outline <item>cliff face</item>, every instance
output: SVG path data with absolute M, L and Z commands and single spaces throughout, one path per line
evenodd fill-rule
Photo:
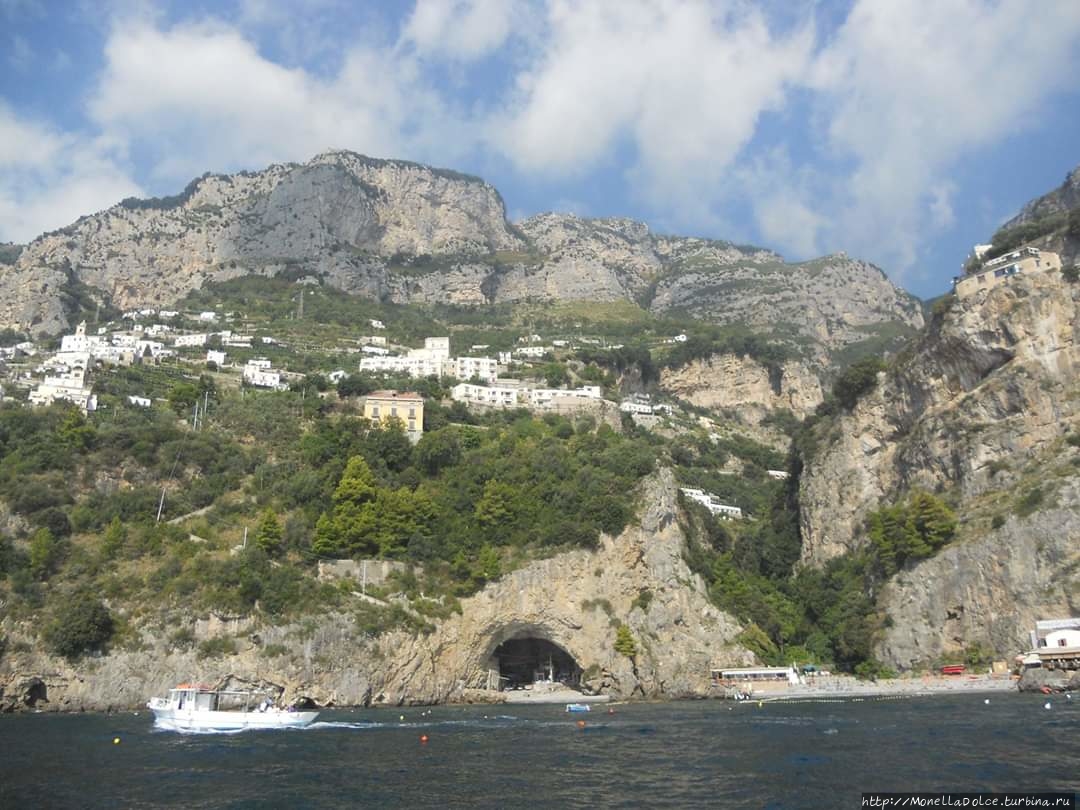
M 187 679 L 215 681 L 229 673 L 247 680 L 272 682 L 286 687 L 286 696 L 310 695 L 322 704 L 411 704 L 463 699 L 469 689 L 486 685 L 495 647 L 508 639 L 528 636 L 556 643 L 589 673 L 588 687 L 618 697 L 707 695 L 710 665 L 749 663 L 753 656 L 733 641 L 740 625 L 709 603 L 703 582 L 686 567 L 682 555 L 685 540 L 676 521 L 675 483 L 666 471 L 646 483 L 641 523 L 616 537 L 605 537 L 596 552 L 574 551 L 528 565 L 497 580 L 461 603 L 462 613 L 440 623 L 432 634 L 413 636 L 400 632 L 376 639 L 364 638 L 347 615 L 321 617 L 317 623 L 257 627 L 251 620 L 197 622 L 196 639 L 228 635 L 239 638 L 240 654 L 223 659 L 201 661 L 191 652 L 171 652 L 160 645 L 169 632 L 145 628 L 142 640 L 152 648 L 137 652 L 117 652 L 73 666 L 37 653 L 9 653 L 0 659 L 0 684 L 8 696 L 20 695 L 35 676 L 44 682 L 49 702 L 42 709 L 98 709 L 141 706 L 147 698 Z M 613 650 L 617 622 L 628 624 L 640 650 L 634 661 Z M 285 651 L 270 659 L 265 652 L 277 644 Z
M 206 282 L 251 273 L 273 274 L 288 268 L 301 268 L 344 290 L 377 296 L 389 293 L 387 259 L 396 255 L 444 255 L 518 249 L 522 243 L 506 223 L 502 200 L 494 188 L 475 178 L 405 162 L 375 160 L 347 152 L 327 152 L 302 165 L 276 165 L 257 173 L 204 176 L 175 197 L 123 203 L 80 220 L 61 231 L 38 238 L 23 250 L 13 266 L 0 268 L 0 322 L 53 331 L 66 325 L 61 308 L 53 303 L 67 273 L 94 289 L 99 297 L 122 308 L 168 304 Z
M 823 344 L 828 351 L 874 335 L 876 329 L 913 329 L 922 324 L 917 301 L 891 285 L 876 267 L 837 256 L 792 266 L 770 251 L 712 240 L 654 235 L 644 223 L 623 219 L 588 220 L 561 214 L 542 214 L 510 227 L 499 192 L 478 178 L 401 161 L 379 160 L 339 151 L 323 153 L 305 164 L 276 165 L 260 172 L 203 176 L 174 198 L 126 201 L 38 239 L 20 250 L 11 245 L 0 254 L 0 325 L 51 333 L 67 328 L 74 298 L 127 308 L 168 305 L 208 282 L 249 274 L 291 273 L 315 276 L 344 291 L 398 303 L 453 303 L 465 305 L 563 300 L 634 301 L 656 313 L 685 312 L 718 323 L 745 322 L 760 331 Z
M 1032 615 L 1057 615 L 1062 606 L 1059 590 L 1068 542 L 1076 543 L 1071 521 L 1060 522 L 1062 538 L 1047 539 L 1045 532 L 1055 512 L 1046 512 L 1060 488 L 1062 503 L 1068 503 L 1075 484 L 1075 449 L 1063 439 L 1080 424 L 1076 331 L 1080 323 L 1080 290 L 1056 272 L 1017 277 L 1001 286 L 958 301 L 923 337 L 851 412 L 815 427 L 818 449 L 806 464 L 800 489 L 803 542 L 802 564 L 815 566 L 865 543 L 864 521 L 867 513 L 917 487 L 942 494 L 957 504 L 960 527 L 954 546 L 900 574 L 882 596 L 881 605 L 894 620 L 880 651 L 887 661 L 902 666 L 929 659 L 963 641 L 1025 639 Z M 997 649 L 1013 653 L 1014 644 Z
M 774 373 L 752 358 L 726 354 L 696 361 L 677 369 L 663 369 L 659 383 L 663 389 L 696 406 L 713 409 L 734 409 L 745 422 L 755 424 L 775 409 L 789 409 L 799 420 L 808 416 L 824 398 L 820 379 L 805 363 L 793 361 L 782 363 Z

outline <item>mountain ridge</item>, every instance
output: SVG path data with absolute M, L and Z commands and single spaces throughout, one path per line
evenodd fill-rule
M 176 195 L 140 200 L 130 198 L 31 241 L 0 269 L 0 326 L 51 334 L 70 327 L 75 316 L 64 300 L 75 286 L 95 304 L 127 308 L 168 305 L 207 283 L 249 274 L 275 275 L 290 269 L 344 291 L 394 303 L 483 305 L 543 301 L 633 301 L 655 313 L 681 311 L 709 323 L 737 322 L 749 310 L 756 328 L 774 332 L 783 322 L 791 334 L 777 336 L 814 344 L 820 356 L 863 338 L 860 330 L 879 324 L 898 324 L 913 332 L 923 321 L 915 298 L 893 286 L 877 267 L 840 255 L 789 265 L 774 251 L 721 240 L 656 234 L 644 223 L 620 217 L 590 219 L 555 213 L 539 214 L 511 224 L 500 192 L 479 177 L 402 160 L 373 158 L 342 150 L 329 150 L 304 163 L 274 164 L 261 171 L 202 175 Z M 790 302 L 811 300 L 807 319 Z

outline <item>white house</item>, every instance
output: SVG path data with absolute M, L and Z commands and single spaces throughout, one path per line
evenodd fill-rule
M 649 403 L 631 399 L 627 399 L 620 403 L 619 408 L 621 412 L 626 413 L 646 415 L 650 415 L 654 413 L 654 407 Z
M 382 330 L 386 328 L 384 323 L 380 320 L 373 319 L 369 321 L 371 328 L 378 329 Z
M 365 354 L 376 356 L 389 356 L 389 349 L 383 347 L 372 345 L 366 345 L 361 347 L 360 351 Z
M 212 311 L 204 311 L 199 313 L 198 320 L 205 322 L 212 322 L 216 321 L 217 317 L 216 313 Z
M 203 333 L 201 334 L 177 335 L 174 339 L 173 344 L 175 348 L 188 347 L 201 347 L 206 345 L 208 338 L 208 334 Z
M 243 369 L 243 380 L 251 386 L 265 388 L 271 388 L 280 390 L 288 386 L 282 384 L 280 372 L 271 369 L 266 360 L 267 366 L 253 364 L 256 362 L 251 360 Z
M 552 351 L 552 347 L 538 346 L 525 346 L 515 350 L 514 354 L 518 356 L 532 358 L 541 358 Z
M 149 398 L 131 395 L 130 394 L 127 398 L 128 403 L 142 408 L 147 408 L 151 407 L 151 401 Z
M 519 395 L 523 389 L 517 384 L 505 383 L 497 385 L 479 385 L 467 383 L 461 383 L 451 388 L 451 398 L 455 401 L 502 408 L 516 407 L 519 403 Z
M 47 376 L 29 395 L 31 405 L 46 406 L 61 400 L 76 404 L 85 414 L 96 410 L 97 400 L 86 380 L 86 369 L 73 369 L 62 373 Z
M 706 507 L 712 514 L 725 519 L 743 519 L 741 508 L 721 503 L 716 495 L 694 488 L 679 488 L 684 496 Z
M 498 378 L 498 364 L 495 359 L 486 357 L 460 357 L 451 359 L 448 365 L 449 373 L 456 378 L 466 380 L 476 378 L 486 382 L 495 382 Z
M 206 358 L 206 362 L 210 363 L 211 362 L 215 363 L 219 368 L 225 366 L 227 354 L 224 350 L 211 350 L 213 349 L 207 351 Z
M 789 477 L 789 473 L 787 471 L 779 470 L 773 470 L 771 469 L 767 471 L 768 476 L 776 480 L 785 480 Z

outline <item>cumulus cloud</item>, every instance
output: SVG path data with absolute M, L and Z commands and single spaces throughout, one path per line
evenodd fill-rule
M 528 12 L 521 0 L 418 0 L 404 28 L 402 39 L 413 44 L 421 54 L 431 57 L 444 57 L 464 61 L 470 61 L 483 57 L 502 46 L 510 34 L 513 21 L 521 18 Z
M 517 76 L 515 96 L 495 141 L 523 171 L 571 174 L 607 164 L 617 148 L 628 142 L 634 150 L 634 175 L 653 193 L 660 193 L 668 203 L 699 196 L 702 186 L 718 179 L 753 135 L 760 114 L 783 105 L 786 88 L 807 66 L 813 42 L 812 30 L 805 26 L 782 38 L 772 35 L 761 13 L 734 3 L 687 2 L 678 4 L 639 0 L 617 3 L 571 3 L 554 0 L 549 4 L 546 33 L 533 63 Z
M 903 270 L 916 262 L 920 238 L 928 229 L 949 227 L 953 221 L 946 171 L 963 155 L 1031 126 L 1046 100 L 1070 84 L 1077 68 L 1076 45 L 1080 35 L 1080 5 L 1066 0 L 1041 4 L 1037 14 L 1026 0 L 1002 0 L 993 4 L 976 0 L 912 0 L 903 4 L 859 0 L 830 44 L 819 55 L 810 78 L 825 125 L 825 138 L 833 159 L 854 161 L 854 171 L 832 173 L 829 194 L 836 228 L 856 250 L 875 251 Z
M 213 21 L 161 30 L 145 23 L 117 28 L 109 38 L 105 50 L 107 66 L 98 91 L 90 106 L 92 117 L 102 129 L 138 143 L 155 155 L 157 178 L 176 180 L 211 169 L 264 165 L 276 161 L 305 159 L 324 148 L 342 146 L 381 155 L 426 156 L 424 146 L 437 130 L 448 148 L 453 127 L 444 124 L 445 111 L 438 96 L 420 82 L 414 63 L 385 49 L 358 46 L 346 52 L 340 72 L 328 79 L 318 78 L 300 67 L 286 68 L 260 55 L 254 43 L 233 27 Z
M 124 197 L 139 194 L 140 189 L 123 168 L 114 144 L 104 138 L 83 138 L 58 131 L 46 124 L 18 117 L 0 102 L 0 241 L 26 242 L 43 232 L 68 224 L 83 214 L 114 204 Z

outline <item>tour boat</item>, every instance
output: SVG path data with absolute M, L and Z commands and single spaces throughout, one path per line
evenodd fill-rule
M 311 724 L 319 714 L 314 711 L 298 711 L 292 708 L 283 709 L 277 706 L 263 692 L 219 690 L 200 684 L 181 684 L 169 692 L 166 698 L 154 697 L 146 705 L 155 715 L 155 725 L 162 729 L 183 732 L 226 732 L 259 729 L 302 728 Z
M 570 703 L 566 705 L 566 712 L 570 713 L 587 712 L 591 711 L 590 705 L 586 703 Z

